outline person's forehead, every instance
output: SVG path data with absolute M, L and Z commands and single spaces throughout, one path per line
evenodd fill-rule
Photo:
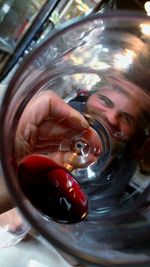
M 128 105 L 132 106 L 135 110 L 141 110 L 142 113 L 142 110 L 146 110 L 146 112 L 150 112 L 150 104 L 149 97 L 143 93 L 142 89 L 141 89 L 135 86 L 128 87 L 128 84 L 115 83 L 111 84 L 108 83 L 108 84 L 100 88 L 97 92 L 98 95 L 102 95 L 107 97 L 112 101 L 116 100 L 117 98 L 120 103 L 125 101 Z
M 136 100 L 140 98 L 142 99 L 144 96 L 144 95 L 141 89 L 133 85 L 128 83 L 129 84 L 118 82 L 117 81 L 115 82 L 106 84 L 106 85 L 100 88 L 98 92 L 99 94 L 110 95 L 110 96 L 115 94 L 116 95 L 121 96 L 127 98 L 131 100 Z
M 113 86 L 104 86 L 106 87 L 102 87 L 99 91 L 98 89 L 97 94 L 102 95 L 111 96 L 109 97 L 116 95 L 119 97 L 121 97 L 119 96 L 123 97 L 127 98 L 132 99 L 132 94 L 131 96 L 130 92 L 125 91 L 123 88 L 116 86 L 117 87 Z
M 142 88 L 141 88 L 137 85 L 126 79 L 121 75 L 108 75 L 106 79 L 106 87 L 107 87 L 115 91 L 117 91 L 127 96 L 135 98 L 141 97 L 143 99 L 145 98 L 145 94 Z

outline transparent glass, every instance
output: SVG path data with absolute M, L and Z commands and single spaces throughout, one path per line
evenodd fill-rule
M 17 208 L 14 208 L 1 214 L 0 215 L 0 248 L 5 248 L 16 245 L 18 243 L 24 238 L 25 238 L 28 233 L 30 229 L 30 227 L 28 223 L 24 220 Z
M 43 240 L 50 242 L 61 250 L 69 254 L 88 266 L 131 266 L 150 263 L 149 247 L 150 229 L 149 201 L 150 183 L 150 159 L 149 155 L 150 131 L 149 117 L 150 113 L 149 69 L 150 29 L 150 19 L 142 14 L 122 13 L 100 14 L 85 18 L 56 33 L 26 58 L 11 80 L 4 97 L 1 113 L 1 154 L 3 170 L 8 187 L 18 206 L 24 215 L 42 236 Z
M 37 1 L 36 6 L 33 0 L 27 0 L 24 4 L 20 1 L 14 0 L 3 0 L 1 1 L 0 2 L 0 72 L 2 72 L 8 62 L 9 58 L 15 53 L 16 53 L 16 48 L 29 28 L 32 24 L 35 18 L 45 3 L 46 2 L 45 0 L 41 1 Z M 17 57 L 16 60 L 18 60 Z

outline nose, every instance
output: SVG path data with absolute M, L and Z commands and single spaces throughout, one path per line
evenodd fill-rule
M 107 110 L 107 112 L 105 114 L 106 119 L 109 123 L 111 125 L 116 128 L 120 127 L 119 126 L 119 116 L 118 112 L 114 109 L 109 109 L 111 110 Z

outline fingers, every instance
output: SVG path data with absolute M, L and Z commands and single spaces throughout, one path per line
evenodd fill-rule
M 48 91 L 50 92 L 47 92 L 49 99 L 49 109 L 50 107 L 49 113 L 51 117 L 55 119 L 55 121 L 60 122 L 58 123 L 62 122 L 67 126 L 70 128 L 75 128 L 81 130 L 84 128 L 86 128 L 89 126 L 87 120 L 76 110 L 71 107 L 67 104 L 53 92 L 52 91 Z
M 29 103 L 26 107 L 20 119 L 16 135 L 16 152 L 19 158 L 23 155 L 35 150 L 36 146 L 41 149 L 41 141 L 43 140 L 48 142 L 52 139 L 61 137 L 61 140 L 68 138 L 72 135 L 72 131 L 77 133 L 83 130 L 89 126 L 85 118 L 77 111 L 71 107 L 62 99 L 52 91 L 45 91 L 34 97 Z
M 38 127 L 44 121 L 48 119 L 53 119 L 55 123 L 59 123 L 62 122 L 68 126 L 69 127 L 73 127 L 80 130 L 81 129 L 86 128 L 88 127 L 88 123 L 84 117 L 77 111 L 71 107 L 62 99 L 52 91 L 46 91 L 34 97 L 29 103 L 25 109 L 20 120 L 20 124 L 19 126 L 20 130 L 24 130 L 24 129 L 28 123 L 29 123 Z

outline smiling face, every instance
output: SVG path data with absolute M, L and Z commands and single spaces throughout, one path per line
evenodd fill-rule
M 90 96 L 87 102 L 87 109 L 88 113 L 92 115 L 95 119 L 99 120 L 103 120 L 113 135 L 120 138 L 124 141 L 129 139 L 135 132 L 144 103 L 143 102 L 144 96 L 142 92 L 139 88 L 128 88 L 126 84 L 115 83 L 102 88 L 98 91 Z

